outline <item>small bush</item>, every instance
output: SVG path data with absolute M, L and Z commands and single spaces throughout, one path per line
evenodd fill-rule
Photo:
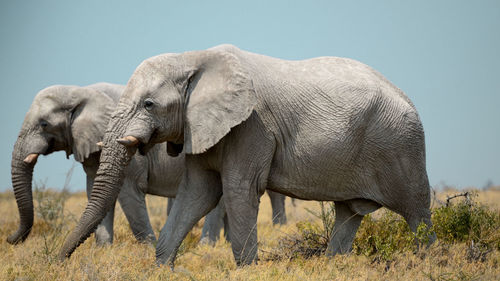
M 59 192 L 49 189 L 47 189 L 45 183 L 39 183 L 34 185 L 34 200 L 36 205 L 35 212 L 37 218 L 50 225 L 56 226 L 57 221 L 63 218 L 64 208 L 64 203 L 70 194 L 64 190 Z
M 407 251 L 417 251 L 416 241 L 426 244 L 433 230 L 441 242 L 449 244 L 464 242 L 470 244 L 466 259 L 484 261 L 487 253 L 493 248 L 500 249 L 500 213 L 475 202 L 469 199 L 461 201 L 455 204 L 448 204 L 434 209 L 432 216 L 433 226 L 430 230 L 423 222 L 418 228 L 416 233 L 411 232 L 407 223 L 400 215 L 384 209 L 378 219 L 370 215 L 366 215 L 363 220 L 353 243 L 353 253 L 360 255 L 372 256 L 376 260 L 383 260 L 387 261 L 393 259 L 395 254 Z M 270 252 L 266 252 L 265 259 L 270 260 L 295 259 L 299 257 L 306 258 L 319 255 L 325 252 L 331 236 L 335 215 L 333 203 L 321 203 L 319 213 L 308 211 L 321 220 L 321 224 L 309 221 L 297 223 L 297 232 L 293 234 L 282 237 L 279 242 L 277 248 Z
M 300 222 L 296 224 L 298 231 L 295 233 L 282 237 L 278 242 L 278 246 L 270 251 L 260 250 L 264 253 L 263 260 L 270 261 L 292 260 L 298 258 L 309 258 L 314 256 L 318 256 L 324 253 L 326 250 L 329 240 L 322 234 L 323 232 L 318 225 L 308 222 Z
M 500 250 L 500 212 L 492 210 L 485 206 L 475 202 L 471 199 L 465 199 L 455 204 L 451 204 L 434 209 L 432 219 L 434 225 L 433 228 L 439 240 L 448 243 L 466 242 L 485 245 L 489 248 L 494 247 Z
M 330 239 L 335 217 L 334 204 L 332 203 L 328 203 L 320 202 L 320 212 L 318 213 L 309 209 L 305 209 L 314 216 L 320 219 L 321 224 L 308 221 L 300 222 L 296 223 L 297 232 L 283 237 L 278 241 L 278 246 L 274 249 L 270 251 L 260 250 L 264 253 L 263 260 L 282 260 L 286 259 L 290 260 L 298 258 L 308 258 L 321 255 L 326 251 L 328 243 Z
M 40 253 L 34 253 L 41 256 L 49 263 L 55 261 L 56 251 L 61 245 L 65 238 L 65 236 L 61 237 L 61 233 L 68 232 L 64 230 L 66 229 L 67 219 L 64 214 L 64 205 L 69 195 L 69 185 L 74 167 L 74 164 L 67 173 L 65 183 L 61 192 L 48 189 L 47 190 L 45 182 L 35 184 L 33 196 L 35 203 L 35 213 L 38 221 L 37 226 L 41 231 L 41 235 L 44 241 L 44 245 Z
M 384 260 L 388 260 L 392 259 L 393 255 L 400 252 L 407 251 L 415 249 L 415 235 L 411 232 L 407 223 L 402 217 L 388 210 L 384 210 L 383 213 L 379 219 L 375 219 L 370 215 L 365 216 L 357 233 L 353 246 L 353 252 L 356 254 L 362 254 L 368 256 L 376 255 Z

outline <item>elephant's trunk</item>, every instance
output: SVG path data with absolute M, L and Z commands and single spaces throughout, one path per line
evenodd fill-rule
M 113 128 L 114 131 L 106 133 L 103 141 L 104 145 L 100 159 L 100 164 L 89 200 L 85 210 L 76 227 L 66 240 L 59 254 L 60 259 L 70 257 L 74 250 L 82 243 L 93 233 L 108 211 L 113 207 L 123 182 L 125 168 L 129 163 L 136 150 L 135 148 L 128 148 L 118 143 L 117 139 L 122 137 L 125 130 L 124 126 L 117 125 L 117 120 L 111 120 L 108 128 Z
M 26 156 L 26 149 L 24 149 L 24 139 L 21 135 L 16 142 L 12 155 L 11 170 L 13 188 L 18 207 L 20 218 L 20 222 L 18 230 L 7 238 L 7 242 L 11 244 L 16 244 L 24 241 L 29 234 L 33 225 L 34 216 L 34 212 L 32 194 L 32 179 L 33 171 L 36 160 L 28 163 L 24 161 Z

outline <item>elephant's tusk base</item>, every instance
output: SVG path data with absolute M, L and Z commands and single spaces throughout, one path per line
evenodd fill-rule
M 36 163 L 37 159 L 39 155 L 40 154 L 33 153 L 31 154 L 29 154 L 24 160 L 23 159 L 24 163 L 28 164 L 32 164 Z
M 125 146 L 130 147 L 135 146 L 139 144 L 139 140 L 136 138 L 132 136 L 126 136 L 126 137 L 119 139 L 117 139 L 117 142 Z

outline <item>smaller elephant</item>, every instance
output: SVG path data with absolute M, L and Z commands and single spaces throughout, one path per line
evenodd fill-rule
M 10 243 L 14 244 L 24 241 L 29 234 L 33 224 L 32 175 L 39 154 L 47 155 L 60 150 L 65 150 L 68 158 L 72 153 L 76 161 L 81 163 L 87 177 L 87 195 L 90 196 L 94 179 L 99 165 L 100 149 L 99 143 L 103 136 L 110 116 L 124 88 L 120 85 L 105 83 L 99 83 L 84 87 L 72 86 L 52 86 L 41 91 L 35 98 L 26 116 L 13 151 L 12 162 L 12 180 L 21 220 L 19 229 L 6 240 Z M 175 197 L 184 167 L 184 157 L 175 158 L 167 156 L 166 145 L 156 147 L 146 156 L 137 154 L 128 169 L 118 200 L 129 222 L 132 231 L 138 241 L 155 241 L 156 238 L 150 223 L 145 200 L 145 193 L 171 198 Z M 95 231 L 97 244 L 113 243 L 113 227 L 114 209 L 112 207 Z M 217 216 L 211 215 L 207 220 L 206 227 L 210 233 L 221 232 L 210 227 L 221 227 L 210 222 L 211 218 L 215 220 Z M 169 207 L 173 206 L 169 201 Z
M 57 151 L 65 151 L 68 158 L 72 153 L 76 161 L 81 162 L 87 177 L 87 195 L 90 195 L 99 162 L 100 149 L 97 144 L 102 138 L 112 111 L 123 90 L 124 86 L 105 83 L 99 83 L 85 87 L 56 85 L 44 89 L 38 93 L 26 115 L 13 150 L 11 166 L 13 188 L 18 207 L 20 218 L 20 224 L 18 230 L 7 238 L 8 242 L 12 244 L 23 242 L 28 236 L 31 230 L 34 218 L 32 194 L 32 176 L 34 167 L 40 154 L 47 155 Z M 100 244 L 112 241 L 112 231 L 113 211 L 110 211 L 96 230 L 96 241 Z

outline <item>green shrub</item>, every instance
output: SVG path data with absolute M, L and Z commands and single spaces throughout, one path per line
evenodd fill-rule
M 35 211 L 37 218 L 50 225 L 54 227 L 57 221 L 62 219 L 64 211 L 64 203 L 70 194 L 65 190 L 61 192 L 56 191 L 49 189 L 47 189 L 45 183 L 39 183 L 34 185 L 34 190 L 33 195 L 36 206 Z
M 493 248 L 500 249 L 500 212 L 488 208 L 475 202 L 469 198 L 454 204 L 449 204 L 433 209 L 432 216 L 433 227 L 429 229 L 424 223 L 420 224 L 415 234 L 411 232 L 407 223 L 401 216 L 384 208 L 381 214 L 375 218 L 369 214 L 364 217 L 353 244 L 353 253 L 360 255 L 372 256 L 377 260 L 390 260 L 398 253 L 417 250 L 417 240 L 422 244 L 427 244 L 429 238 L 434 230 L 440 242 L 450 244 L 467 242 L 470 249 L 467 255 L 469 260 L 484 260 L 487 253 Z M 267 259 L 275 260 L 292 259 L 299 257 L 306 258 L 324 253 L 326 249 L 331 236 L 335 215 L 333 203 L 320 203 L 320 213 L 307 210 L 319 219 L 321 223 L 308 221 L 297 223 L 297 232 L 293 234 L 282 237 L 274 251 L 268 253 Z
M 415 249 L 415 236 L 410 230 L 405 220 L 400 216 L 387 210 L 384 210 L 380 218 L 374 219 L 370 214 L 364 217 L 353 244 L 353 252 L 356 254 L 362 254 L 368 256 L 376 255 L 384 260 L 390 260 L 396 252 L 397 253 Z
M 479 243 L 488 247 L 495 247 L 500 250 L 500 213 L 485 206 L 470 200 L 464 200 L 448 206 L 442 206 L 433 210 L 432 220 L 434 225 L 433 228 L 439 240 L 446 243 L 469 242 Z

